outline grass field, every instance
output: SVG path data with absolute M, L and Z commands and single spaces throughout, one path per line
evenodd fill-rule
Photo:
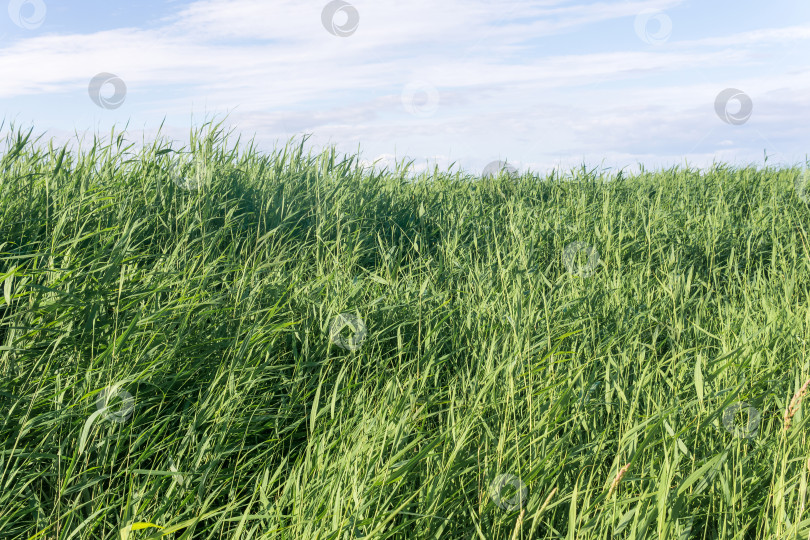
M 679 168 L 630 176 L 580 170 L 566 176 L 481 177 L 435 172 L 406 182 L 403 169 L 378 173 L 359 168 L 357 156 L 305 153 L 303 141 L 264 155 L 211 122 L 192 132 L 193 156 L 174 153 L 160 140 L 136 153 L 119 133 L 65 153 L 15 128 L 0 163 L 0 538 L 243 538 L 338 539 L 359 538 L 808 538 L 810 534 L 810 426 L 800 390 L 810 376 L 810 207 L 802 187 L 806 169 L 715 166 L 709 172 Z

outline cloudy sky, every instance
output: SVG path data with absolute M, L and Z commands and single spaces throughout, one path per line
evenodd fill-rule
M 212 116 L 268 151 L 292 137 L 309 132 L 311 146 L 336 145 L 341 152 L 360 152 L 365 160 L 383 165 L 405 158 L 415 159 L 419 169 L 436 164 L 478 173 L 493 160 L 505 160 L 520 170 L 540 172 L 581 166 L 635 170 L 686 165 L 704 167 L 721 161 L 739 165 L 768 163 L 805 164 L 810 148 L 810 2 L 793 0 L 752 1 L 710 0 L 611 1 L 533 0 L 335 0 L 2 0 L 9 8 L 0 12 L 0 116 L 18 126 L 29 126 L 58 143 L 126 127 L 133 143 L 153 137 L 163 122 L 162 134 L 182 146 L 191 127 Z

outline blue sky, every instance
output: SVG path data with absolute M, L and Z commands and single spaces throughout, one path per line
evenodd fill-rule
M 30 126 L 58 144 L 127 126 L 130 141 L 153 138 L 164 119 L 163 135 L 183 146 L 191 126 L 213 116 L 268 151 L 291 137 L 307 133 L 314 149 L 333 144 L 346 153 L 361 150 L 365 162 L 382 167 L 407 157 L 416 160 L 416 171 L 436 165 L 478 173 L 490 162 L 503 159 L 522 171 L 546 172 L 585 165 L 631 171 L 685 165 L 704 167 L 720 161 L 738 165 L 767 163 L 804 164 L 810 147 L 810 1 L 778 0 L 770 2 L 694 1 L 621 1 L 357 0 L 333 6 L 322 0 L 176 0 L 127 2 L 116 0 L 2 0 L 8 9 L 0 10 L 0 113 L 17 126 Z M 99 73 L 109 73 L 127 86 L 119 107 L 108 107 L 116 86 L 100 83 L 96 102 L 89 96 L 89 82 Z M 717 98 L 735 95 L 717 109 Z

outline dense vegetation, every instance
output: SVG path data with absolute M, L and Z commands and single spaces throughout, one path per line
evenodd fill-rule
M 302 139 L 269 154 L 231 138 L 218 123 L 194 131 L 190 148 L 174 149 L 162 138 L 136 151 L 120 133 L 76 150 L 45 145 L 17 128 L 9 133 L 0 168 L 0 538 L 496 538 L 807 538 L 810 529 L 808 416 L 804 404 L 791 400 L 810 376 L 810 213 L 802 168 L 714 166 L 709 172 L 679 168 L 633 175 L 577 170 L 567 174 L 480 177 L 436 170 L 409 180 L 404 167 L 382 171 L 361 168 L 357 156 L 305 153 Z

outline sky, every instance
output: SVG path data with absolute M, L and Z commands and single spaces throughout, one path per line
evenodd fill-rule
M 0 119 L 5 120 L 0 137 L 13 126 L 30 128 L 58 145 L 126 129 L 127 138 L 138 145 L 159 135 L 174 141 L 175 149 L 187 144 L 190 129 L 212 118 L 267 153 L 306 133 L 311 149 L 335 146 L 341 153 L 360 153 L 366 166 L 386 167 L 402 160 L 414 160 L 414 170 L 452 169 L 478 174 L 492 161 L 505 161 L 519 171 L 541 173 L 582 167 L 628 171 L 665 169 L 674 166 L 707 168 L 718 161 L 735 165 L 805 165 L 810 149 L 810 2 L 804 0 L 743 1 L 717 0 L 602 1 L 544 0 L 350 0 L 3 0 L 0 4 Z

